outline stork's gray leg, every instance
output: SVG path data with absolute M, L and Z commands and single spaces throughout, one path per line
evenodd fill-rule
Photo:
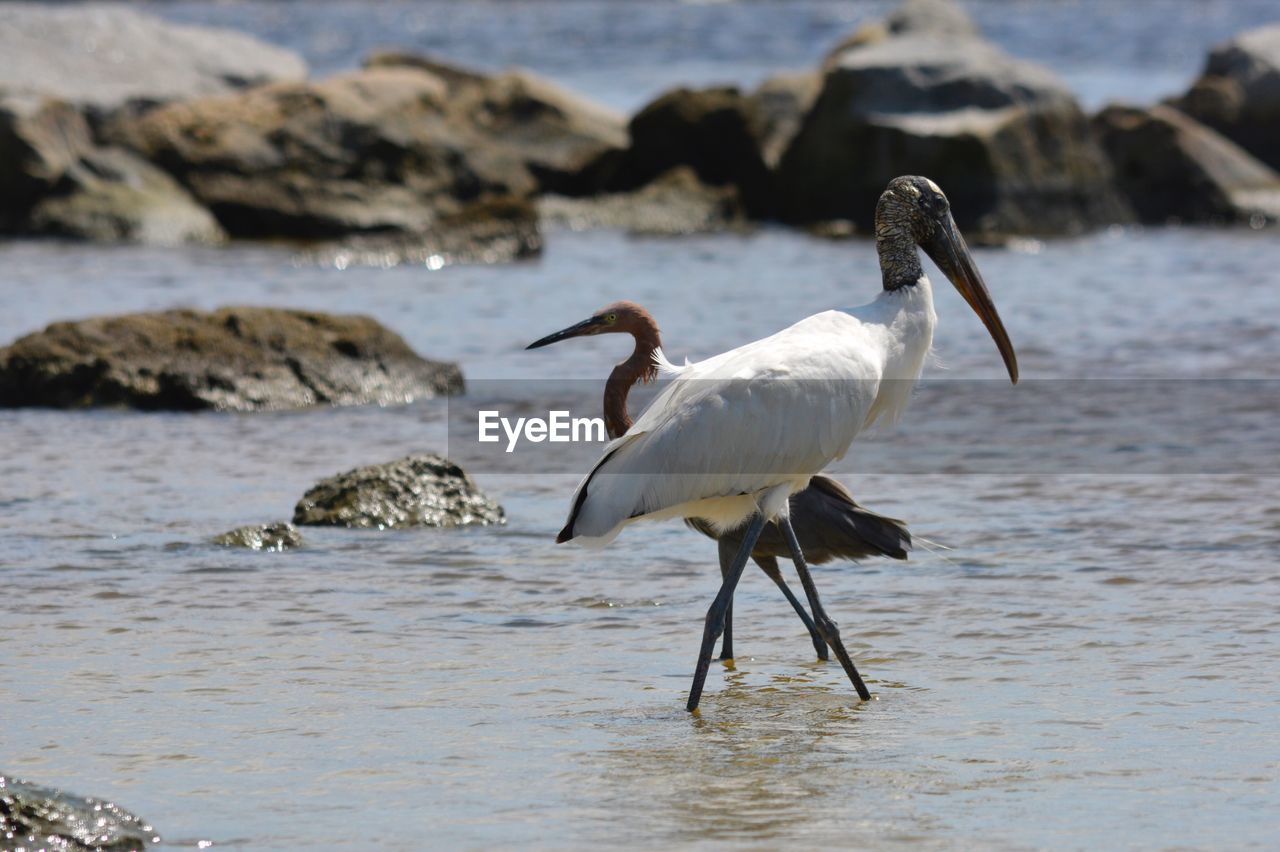
M 749 523 L 740 548 L 723 580 L 722 586 L 706 615 L 703 638 L 692 684 L 687 703 L 687 710 L 691 712 L 698 706 L 716 641 L 724 630 L 726 612 L 732 600 L 734 591 L 749 557 L 763 528 L 764 522 L 763 516 L 757 511 Z
M 766 557 L 755 557 L 754 560 L 765 574 L 775 583 L 791 605 L 809 633 L 818 658 L 824 661 L 829 659 L 827 643 L 822 638 L 809 614 L 793 593 L 785 581 L 778 566 L 776 558 L 768 556 Z M 726 638 L 729 630 L 726 626 Z
M 808 599 L 816 627 L 822 637 L 833 649 L 862 700 L 868 700 L 872 697 L 842 643 L 836 623 L 828 616 L 823 608 L 789 519 L 783 515 L 776 520 L 783 533 Z

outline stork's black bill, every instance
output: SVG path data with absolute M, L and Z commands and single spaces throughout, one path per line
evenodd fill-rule
M 948 208 L 938 221 L 930 237 L 921 241 L 920 246 L 952 283 L 983 322 L 998 347 L 1012 382 L 1016 384 L 1018 380 L 1018 370 L 1016 354 L 980 272 L 974 262 L 967 244 L 958 229 Z

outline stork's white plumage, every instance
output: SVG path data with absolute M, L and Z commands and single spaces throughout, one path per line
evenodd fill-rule
M 604 546 L 625 526 L 641 518 L 704 517 L 721 531 L 739 526 L 758 508 L 771 519 L 790 495 L 807 487 L 810 477 L 844 455 L 859 432 L 878 419 L 895 420 L 902 414 L 930 347 L 936 318 L 927 277 L 914 286 L 884 292 L 870 304 L 856 309 L 827 311 L 807 318 L 771 336 L 685 367 L 659 362 L 673 380 L 624 435 L 606 448 L 605 458 L 579 487 L 571 535 L 589 546 Z

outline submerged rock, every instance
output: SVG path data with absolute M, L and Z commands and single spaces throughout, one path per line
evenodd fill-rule
M 438 454 L 420 454 L 385 464 L 361 467 L 324 480 L 308 490 L 295 508 L 293 523 L 301 525 L 319 525 L 367 528 L 385 528 L 418 526 L 449 527 L 506 523 L 503 508 L 479 491 L 474 482 L 456 465 Z
M 307 65 L 299 55 L 233 30 L 173 24 L 120 5 L 77 4 L 67 7 L 34 3 L 0 3 L 0 92 L 55 98 L 86 110 L 94 117 L 127 105 L 147 105 L 226 92 L 249 85 L 277 80 L 306 78 Z
M 1243 32 L 1212 50 L 1203 73 L 1186 94 L 1172 103 L 1179 109 L 1222 134 L 1272 168 L 1280 170 L 1280 22 Z
M 592 197 L 545 196 L 539 200 L 540 215 L 549 225 L 578 230 L 605 228 L 622 230 L 641 235 L 672 236 L 746 228 L 746 216 L 735 187 L 710 187 L 702 183 L 689 167 L 679 167 L 657 178 L 641 189 L 631 192 L 605 194 Z
M 1125 218 L 1125 207 L 1112 187 L 1109 165 L 1090 135 L 1088 121 L 1073 95 L 1048 69 L 1011 57 L 979 38 L 925 29 L 909 29 L 845 49 L 829 61 L 819 96 L 780 163 L 777 176 L 778 204 L 784 219 L 797 223 L 846 218 L 869 230 L 877 199 L 889 180 L 900 174 L 923 174 L 935 180 L 947 193 L 960 226 L 995 233 L 1065 233 Z
M 53 849 L 71 852 L 129 852 L 146 848 L 148 844 L 161 841 L 150 824 L 111 802 L 89 797 L 83 797 L 0 774 L 0 841 L 5 849 Z
M 222 546 L 239 547 L 262 551 L 281 551 L 295 549 L 302 546 L 303 542 L 301 534 L 293 524 L 286 522 L 276 522 L 268 524 L 257 524 L 242 526 L 214 538 L 214 543 Z
M 398 336 L 369 317 L 254 307 L 230 307 L 212 311 L 181 310 L 94 318 L 81 321 L 55 323 L 0 350 L 0 407 L 34 406 L 71 407 L 110 406 L 154 410 L 222 409 L 242 411 L 295 408 L 316 405 L 398 404 L 462 390 L 462 377 L 456 365 L 422 359 Z
M 1147 109 L 1111 105 L 1094 118 L 1093 126 L 1106 153 L 1111 158 L 1117 182 L 1142 222 L 1163 223 L 1170 220 L 1194 222 L 1254 222 L 1280 218 L 1280 176 L 1247 152 L 1209 128 L 1165 105 Z

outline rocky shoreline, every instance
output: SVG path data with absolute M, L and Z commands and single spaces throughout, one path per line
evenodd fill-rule
M 51 9 L 22 5 L 0 9 L 0 44 L 26 57 L 0 71 L 0 233 L 167 244 L 223 242 L 228 239 L 284 239 L 418 260 L 503 261 L 539 253 L 543 223 L 673 234 L 741 227 L 745 221 L 774 221 L 826 231 L 867 231 L 875 195 L 898 172 L 926 173 L 948 188 L 963 228 L 981 235 L 1070 234 L 1114 223 L 1167 221 L 1264 224 L 1280 219 L 1280 153 L 1273 128 L 1280 114 L 1280 24 L 1251 30 L 1214 49 L 1200 78 L 1184 95 L 1153 107 L 1111 105 L 1092 117 L 1049 70 L 990 45 L 961 8 L 948 0 L 910 0 L 885 19 L 865 24 L 831 51 L 819 69 L 775 76 L 752 92 L 726 87 L 669 90 L 627 119 L 523 69 L 487 74 L 424 56 L 386 50 L 367 57 L 361 69 L 310 80 L 302 57 L 234 31 L 172 25 L 124 8 Z M 68 35 L 84 28 L 132 61 L 118 67 Z

